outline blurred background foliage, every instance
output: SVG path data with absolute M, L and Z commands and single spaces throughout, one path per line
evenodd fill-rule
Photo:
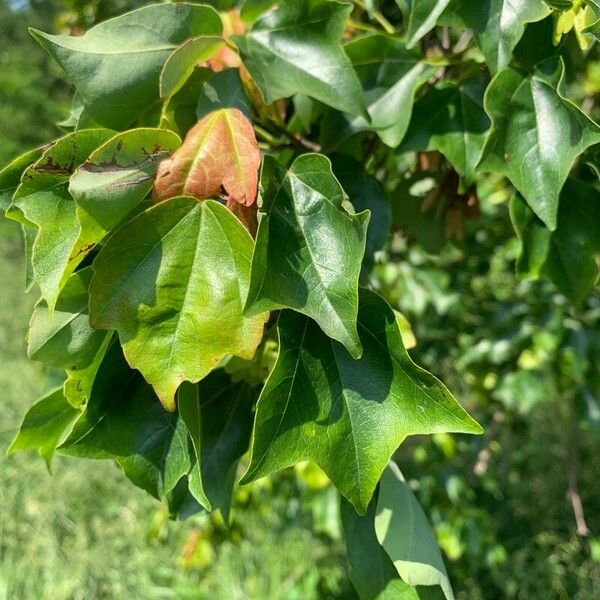
M 411 230 L 422 235 L 407 235 L 399 228 L 371 276 L 370 283 L 410 320 L 417 345 L 410 351 L 415 360 L 442 378 L 487 430 L 482 437 L 441 435 L 407 440 L 395 456 L 433 523 L 459 600 L 500 599 L 538 600 L 557 599 L 595 600 L 600 597 L 600 481 L 597 463 L 600 450 L 600 293 L 594 293 L 577 311 L 547 280 L 523 281 L 514 276 L 519 244 L 509 221 L 505 188 L 491 176 L 477 191 L 479 209 L 466 220 L 443 207 L 414 211 Z M 0 599 L 150 598 L 287 599 L 355 598 L 348 579 L 337 513 L 338 498 L 323 474 L 310 464 L 236 491 L 232 526 L 226 528 L 218 516 L 199 515 L 183 522 L 172 522 L 159 504 L 130 486 L 113 465 L 56 458 L 52 477 L 31 455 L 0 459 Z M 0 0 L 0 163 L 61 134 L 56 123 L 68 116 L 71 91 L 59 72 L 28 35 L 27 26 L 76 34 L 95 22 L 144 3 L 126 0 Z M 33 297 L 23 295 L 22 278 L 24 259 L 17 225 L 1 221 L 0 234 L 0 382 L 3 409 L 0 448 L 6 449 L 31 401 L 56 383 L 56 375 L 26 360 L 24 340 Z M 388 183 L 392 202 L 425 202 L 433 184 L 425 175 L 407 175 L 411 166 L 393 156 L 397 177 Z M 569 83 L 571 95 L 590 111 L 598 110 L 594 100 L 600 89 L 600 64 L 596 47 Z M 450 244 L 444 239 L 449 229 L 460 239 Z

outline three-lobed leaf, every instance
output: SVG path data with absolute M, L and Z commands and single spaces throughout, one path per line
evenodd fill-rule
M 506 175 L 539 218 L 553 231 L 556 227 L 559 197 L 562 188 L 577 157 L 588 147 L 600 141 L 600 127 L 563 95 L 564 63 L 553 59 L 540 65 L 533 74 L 526 76 L 509 67 L 499 72 L 490 83 L 485 96 L 485 108 L 492 121 L 492 127 L 484 145 L 478 167 L 482 170 Z
M 86 113 L 94 122 L 116 129 L 126 128 L 143 113 L 159 102 L 159 77 L 165 62 L 178 46 L 192 36 L 219 36 L 222 31 L 222 24 L 218 14 L 212 7 L 181 2 L 176 4 L 153 4 L 103 22 L 93 27 L 80 37 L 55 36 L 32 29 L 33 36 L 63 68 L 82 99 Z
M 341 111 L 356 115 L 365 114 L 366 110 L 359 81 L 339 42 L 353 7 L 348 4 L 327 0 L 297 0 L 293 2 L 282 2 L 279 8 L 259 18 L 245 35 L 232 37 L 239 50 L 241 58 L 267 103 L 299 93 L 305 94 Z
M 280 348 L 277 362 L 267 381 L 257 404 L 250 465 L 243 481 L 250 481 L 303 460 L 311 459 L 323 469 L 340 491 L 361 513 L 365 512 L 382 472 L 392 455 L 407 436 L 447 431 L 477 433 L 481 430 L 437 379 L 414 364 L 406 353 L 394 312 L 384 300 L 372 292 L 361 289 L 358 324 L 363 353 L 361 359 L 355 360 L 343 346 L 327 337 L 311 319 L 288 310 L 280 314 L 278 327 Z
M 471 30 L 491 72 L 495 73 L 508 65 L 512 56 L 513 51 L 523 35 L 526 24 L 539 21 L 547 17 L 551 12 L 548 6 L 541 0 L 479 0 L 475 2 L 468 0 L 451 0 L 449 5 L 441 21 L 457 28 L 465 27 Z
M 351 117 L 338 114 L 331 116 L 332 123 L 328 127 L 329 131 L 323 138 L 327 146 L 338 147 L 348 135 L 362 131 L 375 131 L 384 143 L 391 147 L 396 147 L 401 141 L 409 125 L 415 96 L 418 91 L 436 71 L 438 67 L 422 58 L 419 52 L 407 49 L 402 40 L 384 34 L 373 34 L 356 38 L 347 43 L 344 48 L 361 81 L 368 110 L 369 121 L 362 116 Z
M 306 154 L 297 158 L 288 170 L 270 156 L 265 156 L 261 176 L 261 195 L 260 220 L 252 262 L 251 280 L 246 305 L 246 313 L 252 315 L 281 308 L 292 308 L 315 319 L 326 334 L 344 344 L 355 358 L 360 355 L 361 346 L 356 327 L 358 308 L 358 282 L 365 246 L 369 212 L 352 215 L 343 208 L 344 192 L 331 170 L 331 163 L 325 156 L 314 154 Z
M 230 354 L 251 359 L 262 337 L 266 313 L 247 318 L 242 312 L 249 284 L 252 239 L 237 218 L 221 204 L 210 200 L 200 203 L 192 198 L 175 198 L 153 206 L 124 225 L 109 239 L 95 260 L 90 293 L 90 317 L 93 327 L 117 330 L 127 359 L 152 384 L 165 407 L 172 411 L 175 406 L 175 392 L 183 381 L 197 382 L 218 366 L 224 357 Z

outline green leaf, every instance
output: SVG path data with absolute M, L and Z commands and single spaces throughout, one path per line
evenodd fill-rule
M 350 578 L 362 600 L 420 600 L 421 597 L 417 589 L 411 587 L 400 579 L 393 563 L 378 542 L 375 531 L 374 523 L 377 501 L 377 493 L 370 503 L 366 513 L 361 516 L 357 514 L 353 506 L 343 498 L 341 502 L 341 515 L 350 569 Z
M 8 455 L 18 451 L 29 450 L 37 450 L 39 454 L 45 461 L 49 470 L 53 455 L 57 445 L 64 432 L 75 420 L 80 412 L 69 404 L 63 396 L 62 388 L 57 388 L 46 395 L 30 408 L 25 417 L 17 435 L 7 451 Z
M 372 292 L 361 289 L 358 322 L 363 349 L 362 359 L 354 360 L 342 345 L 326 337 L 311 319 L 288 310 L 280 314 L 278 327 L 280 350 L 277 362 L 265 385 L 257 405 L 250 465 L 242 481 L 249 482 L 303 460 L 313 460 L 323 469 L 340 491 L 361 513 L 365 512 L 381 474 L 393 453 L 408 435 L 442 432 L 461 432 L 478 433 L 482 429 L 464 411 L 445 387 L 434 376 L 414 365 L 404 348 L 394 312 L 384 300 Z
M 540 219 L 552 230 L 556 228 L 559 194 L 575 160 L 586 148 L 600 141 L 600 127 L 563 95 L 564 65 L 561 59 L 544 62 L 531 76 L 524 76 L 512 68 L 503 69 L 494 78 L 485 94 L 485 108 L 492 121 L 492 127 L 485 143 L 479 165 L 480 170 L 503 174 L 507 176 Z
M 133 211 L 151 190 L 159 163 L 170 156 L 181 144 L 181 139 L 174 133 L 165 129 L 140 128 L 117 134 L 93 152 L 84 164 L 75 170 L 69 184 L 69 192 L 77 204 L 76 215 L 81 228 L 80 243 L 88 245 L 98 243 L 111 230 Z
M 68 278 L 90 249 L 79 243 L 80 227 L 76 217 L 76 205 L 68 190 L 69 179 L 75 169 L 85 161 L 92 151 L 112 136 L 113 132 L 101 129 L 97 130 L 84 130 L 69 134 L 59 140 L 42 154 L 39 160 L 24 172 L 21 183 L 14 194 L 13 203 L 7 212 L 7 216 L 37 229 L 31 252 L 32 274 L 51 313 L 54 309 L 58 295 Z
M 66 370 L 67 378 L 63 385 L 63 393 L 68 402 L 76 408 L 80 408 L 86 404 L 89 398 L 94 380 L 104 357 L 112 340 L 113 335 L 108 335 L 89 365 L 77 370 Z
M 194 452 L 195 465 L 192 465 L 189 475 L 189 488 L 194 497 L 198 499 L 202 506 L 209 508 L 211 507 L 210 502 L 205 493 L 201 475 L 200 457 L 202 440 L 202 420 L 200 406 L 200 402 L 197 385 L 185 382 L 179 388 L 177 394 L 177 408 L 180 416 L 187 429 Z
M 526 24 L 542 20 L 550 14 L 550 9 L 540 0 L 479 0 L 475 2 L 468 0 L 453 0 L 443 17 L 442 21 L 458 28 L 466 27 L 472 30 L 476 42 L 484 56 L 491 72 L 495 73 L 509 64 L 514 49 L 523 35 Z
M 404 582 L 413 586 L 427 586 L 440 585 L 447 600 L 453 600 L 454 596 L 437 542 L 423 511 L 399 469 L 394 463 L 390 463 L 381 479 L 375 519 L 375 529 L 378 541 L 387 553 Z
M 432 29 L 435 27 L 439 18 L 451 0 L 411 0 L 410 5 L 408 20 L 405 33 L 406 43 L 407 47 L 411 48 Z
M 253 22 L 265 12 L 277 4 L 279 0 L 245 0 L 241 9 L 241 17 L 244 22 L 251 23 Z
M 13 195 L 20 183 L 23 172 L 33 163 L 39 159 L 43 151 L 42 147 L 29 151 L 17 157 L 0 170 L 0 211 L 6 212 L 12 202 Z
M 516 196 L 512 199 L 510 206 L 511 219 L 521 243 L 521 251 L 517 261 L 517 272 L 522 276 L 534 278 L 544 275 L 548 276 L 565 295 L 576 305 L 580 305 L 597 281 L 599 273 L 598 260 L 600 256 L 600 192 L 593 187 L 573 179 L 569 179 L 561 193 L 556 231 L 550 232 L 520 197 Z
M 196 68 L 183 86 L 177 93 L 166 100 L 163 104 L 159 122 L 160 128 L 169 129 L 180 136 L 184 136 L 196 123 L 198 119 L 196 112 L 197 106 L 204 91 L 204 84 L 212 77 L 212 72 L 206 68 Z
M 46 304 L 42 299 L 35 308 L 30 325 L 28 337 L 28 355 L 31 359 L 43 362 L 51 366 L 72 370 L 80 370 L 91 364 L 107 337 L 107 332 L 94 330 L 89 324 L 88 309 L 88 288 L 91 277 L 91 268 L 87 267 L 71 275 L 59 296 L 54 313 L 51 315 Z
M 222 23 L 216 11 L 211 7 L 182 2 L 175 4 L 158 4 L 150 5 L 98 24 L 79 37 L 55 36 L 35 30 L 31 30 L 33 36 L 42 46 L 62 67 L 85 102 L 85 111 L 96 122 L 115 129 L 125 128 L 141 115 L 159 101 L 159 78 L 162 67 L 172 52 L 190 36 L 211 35 L 219 36 L 222 31 Z
M 116 459 L 129 479 L 136 485 L 156 497 L 161 499 L 174 490 L 179 481 L 189 473 L 195 463 L 193 449 L 187 427 L 178 412 L 170 413 L 164 410 L 153 391 L 137 371 L 131 370 L 124 359 L 119 343 L 115 341 L 111 345 L 95 379 L 87 406 L 68 437 L 60 447 L 59 452 L 70 455 L 94 459 Z
M 240 110 L 249 120 L 251 116 L 250 105 L 242 84 L 238 69 L 227 69 L 216 73 L 207 81 L 203 84 L 201 93 L 198 98 L 196 108 L 196 115 L 199 120 L 209 113 L 218 110 L 228 108 L 234 108 Z
M 160 97 L 164 99 L 169 98 L 180 90 L 192 74 L 198 63 L 207 61 L 223 47 L 224 43 L 220 37 L 200 36 L 201 37 L 191 38 L 187 40 L 169 56 L 163 67 L 160 76 Z
M 175 392 L 182 381 L 198 382 L 214 369 L 225 356 L 231 354 L 251 359 L 263 333 L 263 325 L 268 315 L 264 313 L 251 318 L 241 316 L 249 282 L 252 239 L 236 217 L 216 201 L 199 202 L 190 198 L 175 198 L 152 207 L 127 223 L 110 238 L 95 260 L 90 293 L 90 314 L 93 327 L 118 330 L 127 359 L 154 387 L 164 406 L 173 411 Z
M 409 128 L 399 148 L 399 152 L 410 151 L 440 151 L 448 160 L 457 172 L 463 176 L 469 184 L 475 180 L 475 166 L 480 156 L 484 141 L 490 122 L 483 108 L 483 97 L 487 83 L 483 78 L 475 77 L 458 83 L 446 82 L 432 88 L 416 103 Z
M 434 74 L 438 67 L 423 60 L 418 52 L 407 49 L 401 40 L 382 34 L 375 34 L 357 38 L 345 45 L 345 49 L 361 81 L 370 117 L 369 123 L 362 116 L 347 121 L 342 127 L 334 126 L 333 137 L 341 141 L 348 135 L 360 131 L 376 131 L 383 142 L 392 148 L 398 146 L 405 134 L 410 122 L 415 95 L 420 88 Z
M 374 177 L 366 173 L 360 163 L 350 156 L 341 154 L 333 154 L 331 158 L 333 172 L 348 195 L 353 206 L 356 211 L 370 210 L 371 216 L 368 226 L 365 252 L 361 272 L 361 278 L 363 281 L 373 268 L 375 260 L 375 254 L 385 246 L 391 229 L 391 206 L 381 183 Z
M 359 81 L 339 42 L 352 9 L 352 5 L 326 0 L 299 0 L 292 2 L 285 2 L 276 10 L 261 17 L 246 35 L 232 37 L 238 48 L 243 61 L 267 103 L 299 93 L 303 93 L 339 110 L 356 115 L 365 114 L 366 110 Z
M 362 259 L 364 254 L 369 215 L 366 211 L 357 215 L 350 215 L 343 207 L 344 192 L 331 170 L 331 163 L 325 156 L 314 154 L 305 154 L 296 159 L 288 171 L 272 157 L 265 156 L 261 177 L 262 201 L 260 220 L 252 262 L 250 287 L 246 304 L 246 314 L 254 315 L 266 311 L 287 307 L 303 313 L 316 320 L 327 335 L 343 343 L 355 358 L 361 355 L 361 347 L 356 325 L 358 306 L 358 283 Z
M 201 477 L 203 489 L 212 507 L 220 509 L 227 522 L 230 509 L 231 497 L 236 475 L 238 461 L 249 449 L 252 426 L 252 413 L 254 394 L 248 384 L 243 381 L 234 382 L 223 370 L 219 368 L 197 384 L 202 424 L 198 462 L 201 468 Z

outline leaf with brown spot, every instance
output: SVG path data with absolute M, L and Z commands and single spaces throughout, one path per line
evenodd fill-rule
M 200 120 L 188 133 L 183 144 L 171 157 L 160 164 L 154 186 L 155 200 L 160 201 L 177 196 L 192 196 L 199 200 L 223 196 L 246 206 L 252 205 L 256 201 L 258 182 L 258 169 L 260 165 L 260 153 L 252 125 L 239 109 L 228 108 L 212 112 Z

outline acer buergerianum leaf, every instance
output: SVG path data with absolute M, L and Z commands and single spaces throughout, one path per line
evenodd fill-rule
M 199 36 L 201 37 L 191 38 L 187 40 L 168 57 L 162 69 L 160 76 L 160 94 L 161 98 L 166 99 L 178 92 L 184 85 L 191 75 L 199 63 L 204 63 L 213 56 L 224 46 L 224 42 L 220 37 L 210 36 Z
M 244 380 L 236 381 L 222 369 L 218 369 L 194 386 L 196 388 L 199 407 L 198 415 L 201 422 L 200 434 L 198 438 L 197 453 L 202 489 L 212 508 L 219 508 L 227 521 L 229 514 L 233 487 L 235 482 L 236 468 L 239 460 L 248 449 L 252 427 L 252 412 L 254 393 Z M 181 404 L 179 404 L 180 411 L 187 424 L 189 417 L 182 410 Z M 190 482 L 194 482 L 194 476 L 190 476 Z
M 401 580 L 392 561 L 380 545 L 376 536 L 374 524 L 378 493 L 376 492 L 368 507 L 367 512 L 363 515 L 358 515 L 354 507 L 342 497 L 341 502 L 341 517 L 350 568 L 350 578 L 361 600 L 425 600 L 426 596 L 419 593 L 419 590 L 410 586 Z
M 13 160 L 7 165 L 0 170 L 0 210 L 3 214 L 10 207 L 13 195 L 20 183 L 23 172 L 32 164 L 37 161 L 43 152 L 43 148 L 38 148 L 24 153 Z
M 339 490 L 361 514 L 365 512 L 378 481 L 391 456 L 408 435 L 442 432 L 480 433 L 481 428 L 460 406 L 446 388 L 433 376 L 415 365 L 406 353 L 394 312 L 382 298 L 367 290 L 361 290 L 358 328 L 363 349 L 362 358 L 355 360 L 343 346 L 327 337 L 311 319 L 289 310 L 281 312 L 278 325 L 280 349 L 276 364 L 267 381 L 257 404 L 250 464 L 242 481 L 251 481 L 303 460 L 313 460 L 322 468 Z
M 495 73 L 509 64 L 514 49 L 521 38 L 528 23 L 540 21 L 550 14 L 550 8 L 541 0 L 479 0 L 475 2 L 468 0 L 452 0 L 440 21 L 459 29 L 463 27 L 471 30 L 491 72 Z
M 70 179 L 69 192 L 77 204 L 76 215 L 81 228 L 80 241 L 86 244 L 94 244 L 102 240 L 105 235 L 129 215 L 151 190 L 159 163 L 165 159 L 181 145 L 181 140 L 175 133 L 163 129 L 141 128 L 127 131 L 116 135 L 92 152 L 86 162 L 76 169 Z
M 301 93 L 316 99 L 336 109 L 355 115 L 365 114 L 366 109 L 359 81 L 339 42 L 352 8 L 350 4 L 327 0 L 296 0 L 292 2 L 282 2 L 279 8 L 259 18 L 245 35 L 232 37 L 239 50 L 241 58 L 267 103 Z
M 80 227 L 76 217 L 76 204 L 68 191 L 69 180 L 75 169 L 85 162 L 90 153 L 113 135 L 108 129 L 78 131 L 57 140 L 38 160 L 23 173 L 22 180 L 13 197 L 13 201 L 7 212 L 8 216 L 36 230 L 31 250 L 31 261 L 33 277 L 40 288 L 42 295 L 52 313 L 58 296 L 68 278 L 90 249 L 79 241 Z
M 115 341 L 110 347 L 97 373 L 86 408 L 59 449 L 63 454 L 94 459 L 116 459 L 126 475 L 132 482 L 157 498 L 163 498 L 172 491 L 182 478 L 187 476 L 196 463 L 192 444 L 188 430 L 179 412 L 166 412 L 149 384 L 145 381 L 138 371 L 132 370 L 124 359 L 120 345 Z
M 54 313 L 50 314 L 44 299 L 38 303 L 33 314 L 28 335 L 28 355 L 31 359 L 43 362 L 49 366 L 71 370 L 80 370 L 90 365 L 93 361 L 108 335 L 106 331 L 100 331 L 90 328 L 88 313 L 88 288 L 91 277 L 91 268 L 87 267 L 71 275 L 58 298 Z
M 365 172 L 362 166 L 356 159 L 344 154 L 333 154 L 331 158 L 333 172 L 348 195 L 351 203 L 356 211 L 370 210 L 371 215 L 368 226 L 365 253 L 361 273 L 361 280 L 365 279 L 373 268 L 375 260 L 375 254 L 385 246 L 391 229 L 391 206 L 381 183 L 373 176 Z
M 352 118 L 339 114 L 331 116 L 332 122 L 329 126 L 330 131 L 323 140 L 328 147 L 338 147 L 347 136 L 360 131 L 375 131 L 384 143 L 391 147 L 396 147 L 402 139 L 409 125 L 415 95 L 419 89 L 435 72 L 438 68 L 425 60 L 417 51 L 408 50 L 401 40 L 380 33 L 356 38 L 345 45 L 345 49 L 361 81 L 370 118 L 370 123 L 362 115 Z
M 250 317 L 242 316 L 242 310 L 249 285 L 252 238 L 235 216 L 222 205 L 214 201 L 199 202 L 192 198 L 174 198 L 156 205 L 132 219 L 111 236 L 93 263 L 94 274 L 90 290 L 90 319 L 93 327 L 117 330 L 127 358 L 132 367 L 140 370 L 148 382 L 152 384 L 165 407 L 173 411 L 175 392 L 182 381 L 197 382 L 218 366 L 224 357 L 230 354 L 250 359 L 262 337 L 266 313 Z
M 407 47 L 411 48 L 432 29 L 434 28 L 439 18 L 449 4 L 450 0 L 411 0 L 409 5 L 408 14 L 408 20 L 406 25 L 405 38 Z M 399 5 L 403 0 L 396 0 Z
M 403 581 L 412 586 L 440 586 L 447 600 L 455 600 L 444 563 L 434 535 L 426 516 L 399 469 L 394 463 L 390 463 L 383 473 L 379 488 L 375 519 L 375 530 L 378 541 L 390 558 Z
M 448 81 L 429 89 L 415 104 L 410 125 L 398 151 L 439 151 L 445 156 L 457 172 L 462 175 L 469 185 L 475 178 L 475 167 L 479 159 L 490 121 L 483 108 L 484 91 L 488 82 L 482 77 L 474 77 L 457 83 Z
M 535 278 L 544 275 L 550 278 L 562 293 L 568 297 L 574 304 L 580 305 L 597 281 L 599 276 L 600 242 L 600 192 L 592 186 L 570 178 L 564 186 L 560 198 L 557 226 L 556 230 L 551 232 L 518 195 L 513 198 L 510 205 L 510 213 L 514 228 L 521 242 L 521 251 L 517 261 L 517 273 L 524 277 Z
M 361 355 L 361 346 L 356 327 L 358 308 L 358 283 L 362 260 L 364 255 L 369 213 L 349 214 L 343 206 L 344 192 L 331 170 L 331 163 L 324 155 L 304 154 L 296 159 L 290 168 L 286 169 L 270 156 L 265 156 L 261 173 L 261 195 L 260 220 L 253 257 L 250 284 L 245 312 L 250 315 L 286 307 L 307 315 L 316 320 L 326 334 L 344 344 L 355 358 Z
M 17 451 L 30 450 L 37 450 L 49 469 L 57 445 L 64 434 L 80 413 L 77 409 L 66 401 L 61 387 L 50 392 L 34 404 L 26 414 L 18 432 L 8 450 L 9 455 Z
M 222 24 L 217 12 L 210 6 L 182 2 L 175 4 L 153 4 L 100 23 L 79 37 L 58 36 L 31 29 L 32 34 L 42 46 L 63 68 L 83 100 L 85 112 L 97 123 L 115 129 L 121 129 L 136 121 L 143 113 L 159 102 L 159 77 L 164 64 L 174 50 L 190 36 L 219 36 L 222 31 Z
M 533 74 L 526 76 L 509 67 L 499 72 L 490 83 L 485 96 L 485 108 L 492 121 L 492 127 L 485 142 L 478 168 L 484 171 L 504 174 L 521 194 L 535 213 L 549 229 L 554 230 L 556 225 L 560 191 L 577 157 L 588 147 L 600 141 L 600 127 L 563 95 L 564 66 L 562 59 L 556 60 L 552 59 L 540 65 Z
M 252 205 L 256 199 L 258 184 L 258 171 L 260 164 L 260 153 L 252 125 L 240 110 L 228 108 L 211 112 L 199 121 L 188 133 L 182 146 L 168 159 L 162 162 L 159 166 L 154 186 L 155 200 L 163 200 L 176 196 L 186 195 L 201 200 L 226 194 L 228 198 L 246 206 Z

